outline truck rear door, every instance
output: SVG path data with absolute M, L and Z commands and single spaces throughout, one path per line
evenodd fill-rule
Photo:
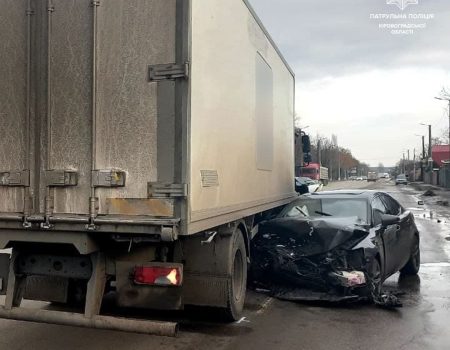
M 0 0 L 0 7 L 1 18 L 0 23 L 0 149 L 0 212 L 10 216 L 24 211 L 24 203 L 25 189 L 29 184 L 29 174 L 24 171 L 28 168 L 30 152 L 28 148 L 29 132 L 29 115 L 31 104 L 28 93 L 29 83 L 28 45 L 29 41 L 27 7 L 26 1 Z
M 170 68 L 182 77 L 184 65 L 176 65 L 177 0 L 110 0 L 106 1 L 78 0 L 0 0 L 1 21 L 0 52 L 0 107 L 0 213 L 27 213 L 24 198 L 32 197 L 30 221 L 47 221 L 51 218 L 77 218 L 81 221 L 99 216 L 137 216 L 170 218 L 174 216 L 173 201 L 149 198 L 151 184 L 163 181 L 174 183 L 175 121 L 175 80 L 164 75 Z M 163 157 L 167 164 L 161 167 Z M 159 139 L 164 133 L 166 140 Z

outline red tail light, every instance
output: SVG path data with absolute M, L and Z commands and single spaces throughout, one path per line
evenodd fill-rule
M 164 286 L 182 286 L 182 267 L 179 265 L 175 265 L 173 266 L 136 266 L 134 270 L 134 282 L 137 284 L 153 285 Z

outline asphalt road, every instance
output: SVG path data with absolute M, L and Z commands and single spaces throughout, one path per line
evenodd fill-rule
M 183 321 L 178 338 L 168 338 L 108 331 L 0 320 L 0 349 L 16 350 L 23 349 L 67 350 L 92 349 L 137 350 L 146 349 L 224 349 L 228 350 L 277 349 L 334 349 L 338 350 L 375 349 L 450 349 L 450 212 L 433 204 L 418 205 L 419 194 L 409 187 L 397 187 L 383 180 L 377 183 L 355 182 L 332 184 L 327 188 L 372 188 L 389 192 L 407 208 L 414 212 L 421 235 L 422 267 L 419 276 L 400 280 L 398 275 L 391 277 L 385 284 L 385 288 L 404 291 L 402 308 L 389 311 L 370 305 L 339 306 L 303 304 L 279 301 L 253 292 L 248 293 L 244 317 L 240 322 L 230 325 L 212 324 L 205 321 L 207 316 L 188 315 L 193 321 Z M 174 316 L 180 319 L 186 318 L 185 314 Z

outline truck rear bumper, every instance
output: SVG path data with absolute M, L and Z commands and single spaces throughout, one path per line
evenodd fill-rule
M 62 325 L 123 331 L 168 336 L 175 336 L 179 327 L 176 322 L 166 322 L 99 315 L 107 282 L 106 261 L 104 253 L 97 253 L 91 254 L 92 270 L 87 284 L 84 305 L 84 313 L 77 313 L 36 308 L 21 307 L 22 300 L 27 296 L 31 296 L 35 292 L 33 284 L 29 290 L 28 278 L 40 275 L 39 271 L 28 271 L 26 260 L 21 260 L 21 254 L 13 249 L 10 259 L 8 254 L 0 254 L 0 273 L 1 287 L 0 294 L 5 294 L 5 300 L 0 307 L 0 318 Z M 49 286 L 41 285 L 41 295 L 45 295 L 50 298 L 39 299 L 29 298 L 33 300 L 41 300 L 50 301 L 55 300 L 50 292 L 44 290 Z M 39 268 L 39 260 L 36 256 L 33 266 Z M 63 288 L 63 286 L 57 286 L 51 288 Z
M 180 219 L 176 218 L 157 218 L 137 216 L 99 216 L 94 219 L 93 224 L 90 224 L 90 220 L 88 216 L 80 215 L 76 216 L 72 215 L 57 215 L 46 218 L 43 216 L 30 216 L 25 219 L 23 214 L 10 214 L 0 213 L 0 230 L 6 230 L 18 232 L 24 232 L 33 231 L 33 236 L 37 231 L 47 233 L 64 232 L 87 233 L 99 233 L 139 235 L 143 235 L 154 241 L 160 241 L 171 242 L 177 239 L 179 234 Z
M 25 321 L 72 326 L 87 328 L 94 328 L 130 332 L 163 336 L 176 336 L 178 329 L 178 323 L 130 319 L 98 315 L 88 318 L 81 314 L 65 312 L 44 310 L 40 309 L 13 308 L 9 310 L 4 307 L 0 307 L 0 318 Z

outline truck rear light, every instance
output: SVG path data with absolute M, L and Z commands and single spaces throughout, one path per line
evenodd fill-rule
M 182 286 L 182 268 L 179 266 L 136 266 L 134 270 L 134 282 L 137 284 L 153 285 L 162 286 Z

